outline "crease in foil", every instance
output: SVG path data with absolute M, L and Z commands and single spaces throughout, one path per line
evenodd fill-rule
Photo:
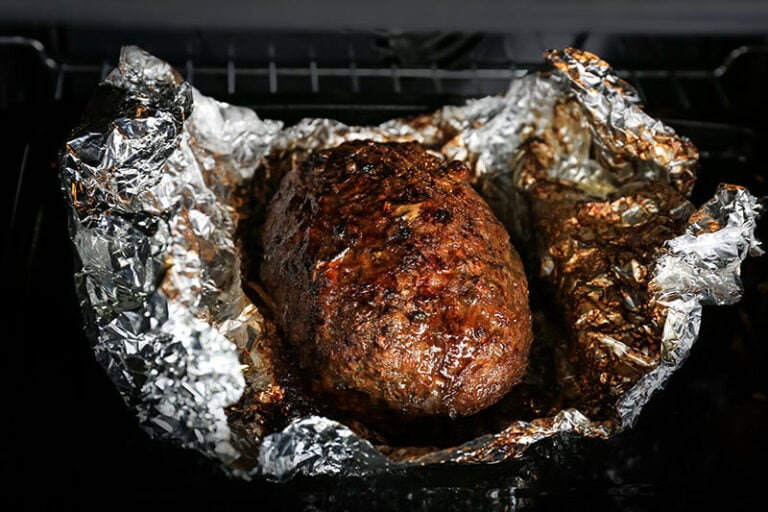
M 375 449 L 371 443 L 358 437 L 348 428 L 342 424 L 321 416 L 310 416 L 294 421 L 281 432 L 270 434 L 264 438 L 259 454 L 259 465 L 264 475 L 278 481 L 286 481 L 297 474 L 314 475 L 345 474 L 349 475 L 374 473 L 388 469 L 392 465 L 385 456 Z
M 432 451 L 397 464 L 346 426 L 322 416 L 299 417 L 281 431 L 260 435 L 231 431 L 224 409 L 239 401 L 245 389 L 242 352 L 252 351 L 252 360 L 269 361 L 258 355 L 264 319 L 242 291 L 238 250 L 234 238 L 237 188 L 248 180 L 263 180 L 264 162 L 269 155 L 287 155 L 292 165 L 316 149 L 334 146 L 346 140 L 369 138 L 381 141 L 414 140 L 447 157 L 466 161 L 475 171 L 482 194 L 512 230 L 523 205 L 513 171 L 524 148 L 535 142 L 547 151 L 547 179 L 569 185 L 586 197 L 601 199 L 634 182 L 663 182 L 686 195 L 693 184 L 697 153 L 691 143 L 642 111 L 637 94 L 598 57 L 573 49 L 546 53 L 552 70 L 515 79 L 506 94 L 474 100 L 411 119 L 394 119 L 378 126 L 357 127 L 326 119 L 308 119 L 286 129 L 278 122 L 260 119 L 253 111 L 208 99 L 183 81 L 169 65 L 135 47 L 125 47 L 118 68 L 105 81 L 107 113 L 94 114 L 77 129 L 61 155 L 62 187 L 70 206 L 70 231 L 79 262 L 76 283 L 94 352 L 148 432 L 221 460 L 224 468 L 244 478 L 257 474 L 283 481 L 297 474 L 363 475 L 400 465 L 472 461 L 498 461 L 522 455 L 527 447 L 545 438 L 565 434 L 605 438 L 632 424 L 649 398 L 684 360 L 697 336 L 702 303 L 730 304 L 740 297 L 739 265 L 747 255 L 761 253 L 753 232 L 761 206 L 745 189 L 725 185 L 692 219 L 685 235 L 666 241 L 654 268 L 652 286 L 657 301 L 667 307 L 659 361 L 644 362 L 648 371 L 614 404 L 619 423 L 592 418 L 574 406 L 531 421 L 510 421 L 507 427 L 451 448 Z M 237 447 L 257 446 L 258 453 L 244 454 Z M 643 211 L 630 210 L 626 218 L 642 217 Z M 257 461 L 244 467 L 236 462 L 247 459 Z M 270 385 L 269 375 L 255 380 Z
M 755 235 L 757 220 L 764 206 L 744 188 L 731 185 L 721 185 L 713 198 L 704 205 L 691 220 L 685 234 L 666 242 L 663 253 L 658 259 L 651 285 L 655 292 L 657 300 L 667 306 L 668 314 L 664 329 L 659 366 L 646 374 L 617 404 L 625 427 L 631 426 L 654 391 L 662 388 L 669 377 L 686 359 L 698 335 L 703 305 L 729 305 L 740 301 L 743 289 L 740 277 L 740 264 L 748 256 L 758 256 L 764 253 Z
M 126 402 L 135 409 L 142 427 L 155 437 L 169 439 L 229 464 L 239 456 L 232 444 L 224 408 L 238 400 L 245 385 L 235 341 L 245 343 L 242 326 L 229 330 L 230 320 L 249 307 L 240 287 L 239 268 L 233 237 L 233 214 L 227 190 L 250 175 L 269 141 L 282 125 L 260 120 L 253 112 L 204 98 L 191 88 L 169 65 L 135 47 L 125 47 L 118 67 L 106 78 L 104 90 L 112 111 L 77 128 L 60 157 L 63 192 L 70 205 L 70 230 L 79 263 L 76 280 L 86 324 L 97 357 L 119 389 Z

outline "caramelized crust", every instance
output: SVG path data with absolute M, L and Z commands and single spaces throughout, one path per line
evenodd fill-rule
M 520 258 L 510 243 L 508 234 L 482 198 L 466 182 L 468 167 L 432 156 L 415 143 L 379 143 L 357 140 L 320 152 L 287 174 L 269 207 L 264 233 L 265 254 L 260 278 L 276 304 L 275 318 L 316 390 L 331 397 L 341 409 L 363 414 L 386 410 L 412 416 L 446 414 L 451 416 L 470 415 L 493 404 L 524 377 L 532 336 L 527 283 Z

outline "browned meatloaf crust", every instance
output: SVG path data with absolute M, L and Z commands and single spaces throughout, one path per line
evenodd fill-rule
M 316 153 L 303 165 L 287 174 L 269 207 L 264 233 L 265 254 L 260 276 L 276 305 L 275 317 L 316 389 L 335 398 L 340 406 L 361 413 L 388 410 L 411 416 L 445 414 L 453 416 L 470 415 L 493 404 L 524 377 L 532 335 L 527 283 L 520 258 L 510 243 L 508 234 L 482 198 L 466 182 L 468 170 L 464 164 L 432 156 L 416 143 L 379 143 L 358 140 Z

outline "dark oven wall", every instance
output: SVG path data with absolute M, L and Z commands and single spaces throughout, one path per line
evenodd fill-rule
M 720 180 L 745 185 L 756 195 L 768 194 L 761 152 L 767 145 L 765 85 L 768 75 L 768 32 L 743 22 L 744 30 L 713 30 L 711 35 L 677 33 L 668 26 L 660 33 L 612 30 L 610 23 L 542 26 L 547 30 L 516 24 L 513 31 L 477 22 L 460 31 L 428 27 L 403 31 L 358 27 L 353 30 L 256 28 L 179 21 L 176 27 L 145 23 L 133 27 L 22 21 L 0 23 L 0 109 L 6 180 L 3 190 L 4 261 L 10 305 L 6 307 L 10 355 L 2 358 L 11 413 L 2 417 L 3 433 L 13 439 L 11 457 L 2 457 L 5 471 L 21 481 L 53 477 L 68 490 L 50 497 L 66 503 L 86 499 L 92 488 L 105 486 L 146 499 L 169 498 L 217 503 L 237 499 L 279 503 L 284 508 L 315 510 L 363 508 L 473 510 L 481 506 L 524 508 L 586 496 L 595 504 L 651 508 L 660 503 L 705 503 L 703 496 L 731 486 L 746 489 L 758 482 L 768 438 L 768 350 L 763 340 L 768 316 L 768 276 L 764 258 L 752 258 L 744 264 L 745 298 L 735 307 L 705 308 L 700 338 L 688 361 L 644 411 L 636 427 L 608 441 L 543 442 L 523 460 L 487 467 L 440 467 L 396 472 L 382 477 L 341 481 L 330 479 L 296 480 L 284 485 L 230 481 L 190 453 L 146 438 L 93 357 L 84 335 L 71 279 L 72 258 L 57 177 L 57 154 L 95 88 L 117 61 L 121 44 L 136 44 L 168 61 L 205 94 L 255 109 L 260 116 L 292 123 L 304 117 L 332 117 L 351 124 L 370 124 L 504 91 L 512 80 L 541 66 L 543 49 L 577 46 L 601 55 L 637 88 L 648 111 L 694 141 L 701 152 L 700 178 L 692 200 L 698 204 L 710 197 Z M 533 484 L 518 489 L 518 475 L 536 472 Z M 761 223 L 760 239 L 768 239 L 765 222 Z

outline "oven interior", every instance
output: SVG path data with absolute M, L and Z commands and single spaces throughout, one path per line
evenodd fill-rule
M 43 497 L 67 503 L 82 503 L 96 489 L 110 489 L 115 498 L 205 503 L 278 503 L 282 509 L 345 510 L 371 507 L 386 510 L 511 510 L 578 502 L 639 510 L 708 501 L 713 493 L 726 492 L 727 499 L 740 500 L 765 476 L 764 456 L 768 451 L 768 321 L 768 274 L 764 258 L 749 258 L 743 266 L 744 298 L 734 307 L 705 307 L 700 337 L 687 362 L 646 408 L 635 427 L 607 441 L 564 438 L 539 442 L 521 459 L 490 466 L 435 466 L 354 479 L 299 478 L 286 484 L 231 481 L 195 454 L 147 438 L 93 357 L 82 328 L 72 280 L 72 257 L 57 174 L 57 155 L 98 82 L 114 67 L 121 44 L 137 44 L 173 64 L 196 88 L 217 99 L 253 108 L 260 116 L 292 123 L 304 117 L 330 117 L 352 124 L 371 124 L 505 91 L 510 81 L 541 66 L 543 49 L 576 46 L 598 53 L 638 90 L 648 111 L 691 139 L 701 152 L 700 176 L 692 200 L 699 206 L 722 180 L 747 186 L 758 197 L 768 194 L 761 150 L 768 148 L 766 85 L 768 78 L 768 41 L 765 35 L 668 35 L 597 33 L 396 31 L 377 30 L 329 31 L 138 29 L 19 24 L 0 27 L 0 138 L 6 178 L 3 194 L 4 264 L 9 355 L 2 357 L 8 403 L 2 422 L 11 454 L 3 460 L 6 472 L 21 480 L 57 483 L 64 491 Z M 768 240 L 765 220 L 757 237 Z

